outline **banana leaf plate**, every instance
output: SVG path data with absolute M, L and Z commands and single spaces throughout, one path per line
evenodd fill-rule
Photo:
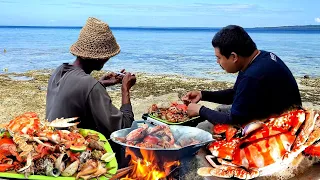
M 198 123 L 202 122 L 203 120 L 199 117 L 201 116 L 198 116 L 194 117 L 182 122 L 170 122 L 166 120 L 159 118 L 150 114 L 143 114 L 142 118 L 145 120 L 148 120 L 152 122 L 150 123 L 154 122 L 154 124 L 161 124 L 163 123 L 169 125 L 177 125 L 190 126 L 194 127 L 198 125 Z M 157 121 L 161 123 L 159 123 L 155 122 Z
M 94 133 L 99 135 L 100 140 L 105 141 L 105 143 L 104 147 L 107 152 L 113 152 L 113 151 L 108 141 L 105 137 L 105 136 L 98 132 L 93 130 L 84 129 L 80 129 L 80 135 L 81 133 L 84 137 L 85 136 L 89 133 Z M 64 176 L 54 177 L 42 175 L 31 175 L 27 177 L 29 178 L 27 179 L 42 180 L 73 180 L 76 178 L 74 177 L 62 177 Z M 0 177 L 6 178 L 25 179 L 25 177 L 23 174 L 19 174 L 14 172 L 0 172 Z M 108 168 L 115 167 L 109 171 L 112 174 L 116 174 L 116 172 L 118 168 L 118 164 L 116 158 L 113 159 L 113 160 L 106 164 L 107 169 Z M 106 180 L 107 178 L 103 176 L 98 178 L 101 180 Z

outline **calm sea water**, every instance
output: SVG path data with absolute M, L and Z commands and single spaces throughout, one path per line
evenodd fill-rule
M 104 68 L 106 70 L 118 71 L 123 68 L 133 72 L 144 72 L 158 74 L 174 74 L 197 77 L 212 78 L 218 80 L 233 80 L 235 76 L 223 74 L 223 71 L 217 63 L 211 43 L 212 38 L 217 31 L 216 29 L 207 30 L 193 29 L 158 29 L 114 28 L 113 32 L 117 40 L 121 47 L 121 53 L 107 62 Z M 0 27 L 0 73 L 5 73 L 5 68 L 10 72 L 24 72 L 28 70 L 43 69 L 51 69 L 55 68 L 64 62 L 72 62 L 76 58 L 69 53 L 69 47 L 77 40 L 80 28 L 41 28 L 19 27 Z M 270 30 L 266 31 L 261 30 L 259 31 L 249 31 L 250 36 L 254 39 L 259 49 L 271 51 L 278 55 L 287 65 L 291 70 L 295 76 L 302 76 L 306 75 L 315 76 L 320 76 L 320 32 L 298 31 L 290 32 Z

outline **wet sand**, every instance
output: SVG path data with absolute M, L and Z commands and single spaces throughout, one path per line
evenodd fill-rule
M 191 90 L 218 90 L 232 87 L 234 83 L 217 81 L 210 79 L 206 79 L 166 75 L 156 75 L 141 73 L 137 73 L 137 82 L 131 91 L 131 101 L 133 106 L 133 110 L 135 115 L 135 119 L 141 119 L 142 114 L 154 103 L 166 103 L 179 100 L 182 95 Z M 37 70 L 19 74 L 12 73 L 0 75 L 0 123 L 6 123 L 16 116 L 28 111 L 33 111 L 39 114 L 40 118 L 44 120 L 45 114 L 45 108 L 47 83 L 50 76 L 51 70 Z M 320 109 L 320 91 L 318 87 L 320 87 L 320 78 L 311 79 L 297 78 L 303 101 L 303 106 L 311 108 Z M 112 87 L 108 87 L 107 91 L 116 107 L 120 107 L 121 103 L 121 99 L 120 84 Z M 214 103 L 204 102 L 199 102 L 211 108 L 218 106 Z M 98 78 L 106 72 L 99 71 L 101 72 L 94 72 L 93 77 Z

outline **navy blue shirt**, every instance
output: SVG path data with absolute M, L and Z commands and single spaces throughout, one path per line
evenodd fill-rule
M 248 67 L 244 72 L 240 71 L 233 89 L 212 92 L 208 91 L 202 91 L 202 100 L 223 104 L 232 104 L 231 114 L 228 114 L 212 110 L 203 106 L 201 108 L 199 113 L 201 117 L 206 119 L 213 123 L 236 124 L 241 124 L 254 119 L 260 119 L 268 117 L 275 114 L 279 114 L 292 107 L 297 107 L 301 106 L 301 98 L 297 84 L 291 72 L 281 59 L 274 54 L 266 51 L 260 51 L 260 53 Z

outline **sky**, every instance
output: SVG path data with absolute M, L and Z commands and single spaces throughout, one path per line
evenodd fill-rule
M 17 26 L 83 26 L 88 17 L 96 17 L 106 22 L 112 27 L 137 27 L 141 26 L 164 27 L 222 27 L 231 24 L 236 24 L 245 27 L 268 27 L 298 25 L 320 25 L 320 0 L 241 0 L 243 1 L 235 0 L 0 0 L 0 25 Z

